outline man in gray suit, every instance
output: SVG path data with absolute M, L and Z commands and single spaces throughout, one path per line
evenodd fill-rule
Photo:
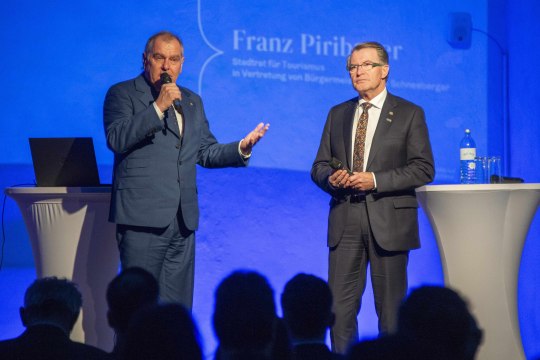
M 355 46 L 347 60 L 347 66 L 353 86 L 360 96 L 334 106 L 329 112 L 316 158 L 311 169 L 312 180 L 323 190 L 331 195 L 328 229 L 329 263 L 329 284 L 333 292 L 336 321 L 330 333 L 333 351 L 344 353 L 351 342 L 358 340 L 357 319 L 366 282 L 366 272 L 369 263 L 380 333 L 389 333 L 395 329 L 398 307 L 407 290 L 407 267 L 409 251 L 420 246 L 418 230 L 416 188 L 432 181 L 434 177 L 434 162 L 423 110 L 418 106 L 386 91 L 386 83 L 389 72 L 388 55 L 381 43 L 367 42 Z
M 161 299 L 168 302 L 179 302 L 188 308 L 192 307 L 194 279 L 195 231 L 198 227 L 199 215 L 196 180 L 196 164 L 209 168 L 246 166 L 253 146 L 263 137 L 269 125 L 261 123 L 241 141 L 227 144 L 219 144 L 209 128 L 201 98 L 189 89 L 176 85 L 176 81 L 181 72 L 184 59 L 183 43 L 175 34 L 164 31 L 154 35 L 147 41 L 143 57 L 144 72 L 136 78 L 112 86 L 106 96 L 104 106 L 104 124 L 108 146 L 114 153 L 114 169 L 110 221 L 117 223 L 117 238 L 123 270 L 136 265 L 152 273 L 159 282 Z

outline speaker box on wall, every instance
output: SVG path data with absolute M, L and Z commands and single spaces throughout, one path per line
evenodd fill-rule
M 470 13 L 457 12 L 459 13 L 450 13 L 449 18 L 450 28 L 449 26 L 448 42 L 453 48 L 464 49 L 470 48 L 471 44 L 472 21 Z

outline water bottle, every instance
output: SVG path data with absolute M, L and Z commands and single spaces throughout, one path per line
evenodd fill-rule
M 471 131 L 468 129 L 465 130 L 465 135 L 460 143 L 460 180 L 461 184 L 474 184 L 476 181 L 476 172 L 475 165 L 476 149 L 476 145 L 471 135 Z

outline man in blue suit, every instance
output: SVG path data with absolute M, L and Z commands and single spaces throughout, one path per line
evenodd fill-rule
M 194 280 L 195 232 L 198 227 L 199 215 L 196 180 L 196 164 L 209 168 L 246 166 L 253 146 L 263 137 L 269 125 L 261 123 L 241 141 L 227 144 L 219 144 L 209 128 L 201 98 L 190 90 L 175 84 L 181 72 L 184 59 L 182 42 L 177 35 L 163 30 L 148 39 L 143 56 L 144 73 L 135 78 L 112 86 L 106 96 L 104 106 L 104 124 L 108 146 L 114 153 L 113 185 L 109 220 L 117 224 L 117 240 L 123 269 L 134 266 L 142 267 L 154 275 L 160 284 L 160 296 L 163 301 L 183 303 L 189 309 L 192 305 Z
M 395 329 L 399 304 L 407 292 L 407 268 L 409 251 L 420 247 L 417 214 L 418 205 L 414 189 L 432 181 L 435 174 L 433 156 L 423 109 L 416 105 L 387 91 L 386 84 L 389 73 L 388 53 L 380 43 L 368 42 L 354 46 L 347 60 L 347 67 L 354 89 L 358 92 L 358 96 L 335 106 L 329 112 L 317 154 L 311 170 L 311 177 L 317 185 L 331 196 L 328 227 L 329 267 L 329 284 L 333 292 L 336 320 L 331 332 L 332 347 L 335 352 L 344 353 L 351 342 L 358 340 L 357 325 L 357 316 L 360 310 L 361 298 L 365 288 L 367 268 L 369 263 L 380 333 L 389 333 Z M 337 159 L 352 172 L 345 169 L 335 170 L 333 158 Z

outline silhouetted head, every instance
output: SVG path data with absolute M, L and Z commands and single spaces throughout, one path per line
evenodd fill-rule
M 56 326 L 62 329 L 66 334 L 70 333 L 79 315 L 82 304 L 82 296 L 74 283 L 66 279 L 59 279 L 56 277 L 45 277 L 34 281 L 26 291 L 24 299 L 24 306 L 20 308 L 20 314 L 23 325 L 27 327 L 46 324 Z
M 181 304 L 161 304 L 142 309 L 135 315 L 127 330 L 125 345 L 121 350 L 121 358 L 133 360 L 202 360 L 203 356 L 199 340 L 199 333 L 190 313 Z
M 475 320 L 470 312 L 466 303 L 458 293 L 448 288 L 436 286 L 423 286 L 412 291 L 402 304 L 399 311 L 398 320 L 398 334 L 408 339 L 427 351 L 441 354 L 440 358 L 463 359 L 473 359 L 482 337 L 482 332 L 478 328 Z
M 156 279 L 147 271 L 138 267 L 132 267 L 124 270 L 113 279 L 109 284 L 107 289 L 108 317 L 109 325 L 117 332 L 125 332 L 133 315 L 139 310 L 144 307 L 157 304 L 159 293 L 159 287 Z
M 298 274 L 291 279 L 286 285 L 281 297 L 281 302 L 283 313 L 283 317 L 293 340 L 323 340 L 326 334 L 326 330 L 333 325 L 334 319 L 334 315 L 332 311 L 332 296 L 331 291 L 327 283 L 323 280 L 315 276 L 306 274 Z
M 276 317 L 274 296 L 273 291 L 266 278 L 258 273 L 250 271 L 236 271 L 224 279 L 217 288 L 215 294 L 215 304 L 213 318 L 214 331 L 219 341 L 221 350 L 257 350 L 271 344 Z

